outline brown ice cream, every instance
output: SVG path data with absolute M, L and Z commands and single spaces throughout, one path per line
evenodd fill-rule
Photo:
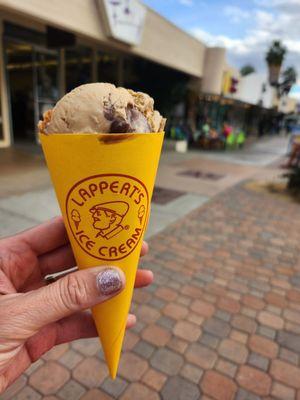
M 141 92 L 136 92 L 107 83 L 92 83 L 79 86 L 64 96 L 56 105 L 53 109 L 45 113 L 43 121 L 39 122 L 39 131 L 46 134 L 57 133 L 126 133 L 134 132 L 138 133 L 155 132 L 159 132 L 164 130 L 166 120 L 153 108 L 154 102 L 152 98 L 146 94 Z

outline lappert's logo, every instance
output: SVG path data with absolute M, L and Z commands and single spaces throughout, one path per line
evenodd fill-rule
M 98 259 L 105 260 L 118 260 L 126 257 L 134 250 L 143 235 L 148 214 L 148 205 L 149 201 L 147 189 L 142 182 L 135 178 L 130 176 L 118 174 L 102 174 L 88 177 L 78 182 L 70 189 L 66 201 L 66 210 L 69 226 L 76 241 L 83 250 L 90 255 Z

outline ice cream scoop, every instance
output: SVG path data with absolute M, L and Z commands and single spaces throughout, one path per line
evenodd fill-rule
M 141 92 L 135 92 L 129 89 L 121 88 L 109 83 L 93 83 L 80 86 L 65 95 L 55 106 L 52 110 L 47 111 L 44 115 L 44 119 L 39 124 L 39 131 L 46 134 L 57 133 L 126 133 L 137 132 L 135 133 L 158 132 L 163 131 L 165 124 L 165 120 L 158 111 L 154 110 L 154 100 L 148 95 Z

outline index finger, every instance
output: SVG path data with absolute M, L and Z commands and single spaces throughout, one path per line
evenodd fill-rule
M 68 243 L 69 241 L 62 217 L 56 217 L 48 221 L 30 229 L 22 232 L 18 235 L 20 239 L 26 242 L 37 255 L 49 252 Z

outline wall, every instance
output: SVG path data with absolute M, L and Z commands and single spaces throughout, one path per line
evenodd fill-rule
M 49 1 L 33 0 L 0 0 L 0 9 L 7 10 L 27 19 L 65 29 L 93 40 L 130 53 L 136 54 L 189 74 L 200 78 L 203 74 L 203 65 L 204 61 L 205 45 L 196 39 L 184 32 L 174 25 L 152 10 L 148 8 L 146 18 L 142 43 L 138 46 L 132 47 L 107 38 L 104 31 L 104 22 L 101 13 L 100 1 L 88 0 L 73 0 L 69 1 L 53 0 Z
M 205 55 L 203 75 L 202 88 L 202 93 L 215 94 L 221 94 L 224 70 L 226 65 L 225 54 L 225 48 L 213 47 L 215 48 L 206 48 Z
M 238 86 L 238 90 L 234 98 L 250 104 L 257 105 L 262 100 L 262 106 L 266 108 L 271 108 L 273 105 L 273 101 L 275 93 L 273 88 L 268 84 L 265 74 L 253 73 L 246 76 L 240 78 Z M 262 87 L 265 83 L 265 93 L 262 92 Z

